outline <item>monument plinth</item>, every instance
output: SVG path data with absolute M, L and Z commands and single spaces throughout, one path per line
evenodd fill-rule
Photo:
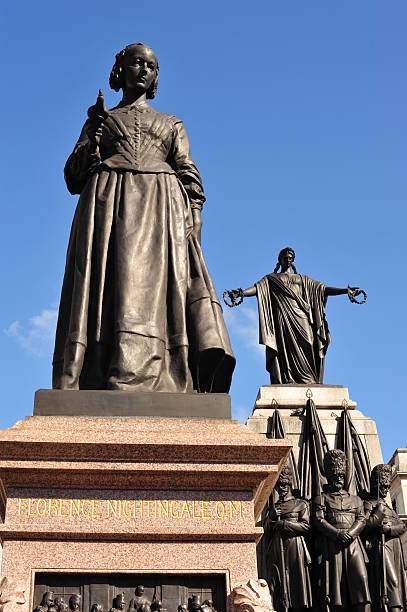
M 375 422 L 356 408 L 357 403 L 349 399 L 349 392 L 347 387 L 336 385 L 313 384 L 307 385 L 291 384 L 293 385 L 265 385 L 260 388 L 255 403 L 252 414 L 247 421 L 247 425 L 250 430 L 257 433 L 267 434 L 269 419 L 277 408 L 278 409 L 284 425 L 286 437 L 293 442 L 293 449 L 295 460 L 298 461 L 300 448 L 302 441 L 304 416 L 303 412 L 309 396 L 313 398 L 319 419 L 326 436 L 329 447 L 334 449 L 338 431 L 338 425 L 342 411 L 347 407 L 349 416 L 366 449 L 371 467 L 383 462 L 381 449 Z
M 175 601 L 185 605 L 193 587 L 216 598 L 216 610 L 225 611 L 229 595 L 235 586 L 257 578 L 256 545 L 263 532 L 254 522 L 267 500 L 291 447 L 287 440 L 269 440 L 228 418 L 100 417 L 59 415 L 29 417 L 0 433 L 1 512 L 3 519 L 0 531 L 3 548 L 2 573 L 26 591 L 26 603 L 21 606 L 22 612 L 39 604 L 44 591 L 58 592 L 63 584 L 65 596 L 80 592 L 85 602 L 112 606 L 111 598 L 122 588 L 128 597 L 138 583 L 149 585 L 164 599 L 163 605 L 172 609 Z

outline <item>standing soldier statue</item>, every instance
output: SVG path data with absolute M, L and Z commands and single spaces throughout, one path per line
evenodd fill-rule
M 371 472 L 370 487 L 370 499 L 365 502 L 365 509 L 367 522 L 364 534 L 367 540 L 367 547 L 369 558 L 369 576 L 373 610 L 378 612 L 382 610 L 387 612 L 391 608 L 397 608 L 407 610 L 407 586 L 405 565 L 400 537 L 406 529 L 396 512 L 386 503 L 386 497 L 389 491 L 391 480 L 391 469 L 389 465 L 380 464 L 375 466 Z
M 273 603 L 277 612 L 285 612 L 289 609 L 312 608 L 312 601 L 310 571 L 311 559 L 304 538 L 310 528 L 309 506 L 305 500 L 294 497 L 292 490 L 292 472 L 290 466 L 285 466 L 282 471 L 276 483 L 276 488 L 279 498 L 277 502 L 270 507 L 266 525 L 266 529 L 270 530 L 269 547 L 267 557 L 267 565 L 269 585 L 273 595 Z
M 315 525 L 321 536 L 320 541 L 316 543 L 322 556 L 321 579 L 321 592 L 324 599 L 323 603 L 326 610 L 334 608 L 348 609 L 352 608 L 360 612 L 370 612 L 371 608 L 366 565 L 367 557 L 359 536 L 365 527 L 366 521 L 362 499 L 357 496 L 350 494 L 343 489 L 346 470 L 346 457 L 342 450 L 330 450 L 325 454 L 324 461 L 325 474 L 328 482 L 323 493 L 314 499 Z

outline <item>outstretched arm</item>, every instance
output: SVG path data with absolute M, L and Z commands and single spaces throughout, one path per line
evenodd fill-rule
M 253 286 L 248 288 L 243 291 L 243 296 L 246 297 L 252 297 L 257 295 L 257 291 L 255 286 Z
M 325 297 L 338 295 L 347 294 L 348 292 L 348 288 L 341 288 L 331 287 L 327 286 L 326 288 L 325 286 Z
M 251 297 L 257 295 L 257 291 L 255 285 L 244 290 L 240 288 L 229 290 L 225 290 L 223 295 L 223 299 L 227 306 L 232 307 L 239 306 L 243 301 L 243 297 Z
M 325 297 L 345 294 L 352 295 L 352 297 L 356 297 L 362 293 L 359 287 L 351 287 L 349 286 L 345 288 L 341 288 L 331 287 L 327 286 L 326 288 L 325 286 Z

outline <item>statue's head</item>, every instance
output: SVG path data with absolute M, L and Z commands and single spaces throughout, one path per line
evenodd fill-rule
M 75 612 L 79 610 L 80 606 L 81 598 L 81 596 L 77 594 L 73 594 L 69 599 L 69 606 L 70 610 L 75 611 Z
M 52 591 L 48 591 L 43 594 L 41 602 L 41 606 L 46 606 L 48 607 L 53 605 L 54 603 L 54 595 Z
M 343 451 L 336 449 L 327 452 L 324 457 L 324 464 L 325 474 L 329 484 L 334 490 L 341 490 L 344 485 L 346 470 L 346 457 Z
M 378 464 L 372 469 L 370 479 L 370 489 L 372 498 L 379 498 L 377 497 L 385 498 L 390 488 L 392 473 L 392 469 L 390 465 L 386 464 Z
M 112 89 L 116 91 L 138 88 L 144 90 L 148 99 L 153 99 L 156 94 L 158 86 L 158 77 L 159 67 L 157 58 L 153 50 L 149 47 L 141 43 L 135 43 L 127 46 L 116 55 L 116 59 L 110 74 L 109 83 Z
M 296 269 L 294 265 L 295 255 L 295 251 L 290 247 L 286 247 L 281 250 L 278 256 L 278 260 L 275 268 L 274 273 L 277 273 L 280 267 L 284 270 L 291 267 L 296 274 Z
M 282 470 L 278 479 L 276 483 L 276 490 L 280 498 L 284 498 L 288 494 L 292 487 L 292 471 L 290 465 L 285 465 Z
M 59 597 L 55 597 L 54 602 L 58 609 L 61 604 L 65 603 L 65 602 L 64 598 L 59 595 L 57 596 Z
M 135 590 L 135 595 L 140 597 L 141 596 L 145 595 L 144 594 L 145 589 L 143 585 L 138 585 Z
M 66 606 L 64 598 L 61 596 L 57 596 L 56 598 L 55 596 L 54 602 L 55 606 L 60 610 L 64 609 L 64 606 Z
M 191 612 L 193 612 L 200 609 L 201 605 L 200 595 L 192 594 L 192 596 L 189 601 L 189 608 Z
M 124 593 L 120 593 L 116 595 L 115 602 L 115 608 L 120 610 L 124 610 L 125 606 L 126 606 L 125 597 Z
M 93 603 L 90 609 L 90 612 L 103 612 L 103 606 L 101 604 L 97 603 Z

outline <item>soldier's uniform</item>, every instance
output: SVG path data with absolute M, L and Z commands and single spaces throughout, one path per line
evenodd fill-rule
M 367 547 L 369 559 L 369 571 L 370 587 L 372 598 L 373 610 L 381 610 L 380 598 L 382 582 L 382 572 L 381 529 L 381 524 L 387 524 L 391 530 L 385 534 L 385 568 L 388 603 L 388 607 L 397 607 L 407 609 L 407 591 L 405 563 L 400 537 L 405 532 L 405 526 L 393 509 L 387 505 L 383 499 L 365 501 L 365 510 L 367 521 L 364 533 L 367 539 Z M 380 501 L 380 508 L 376 507 Z
M 281 580 L 282 573 L 281 562 L 282 547 L 284 553 L 285 573 L 285 584 L 287 592 L 287 603 L 289 608 L 312 608 L 312 599 L 310 575 L 311 559 L 303 536 L 309 532 L 310 524 L 309 505 L 304 499 L 292 498 L 283 501 L 276 501 L 275 508 L 270 508 L 269 517 L 269 525 L 271 529 L 276 520 L 284 521 L 282 529 L 271 533 L 267 560 L 267 564 L 270 569 L 269 582 L 274 594 L 274 608 L 279 611 L 279 605 L 282 585 Z
M 366 521 L 362 499 L 357 496 L 352 495 L 343 489 L 339 491 L 333 491 L 327 490 L 314 500 L 315 514 L 315 525 L 322 535 L 317 543 L 322 557 L 321 578 L 321 592 L 329 596 L 330 606 L 348 607 L 362 604 L 371 603 L 366 565 L 367 556 L 359 536 L 365 527 Z M 347 546 L 338 542 L 337 537 L 339 531 L 347 531 L 354 540 Z

